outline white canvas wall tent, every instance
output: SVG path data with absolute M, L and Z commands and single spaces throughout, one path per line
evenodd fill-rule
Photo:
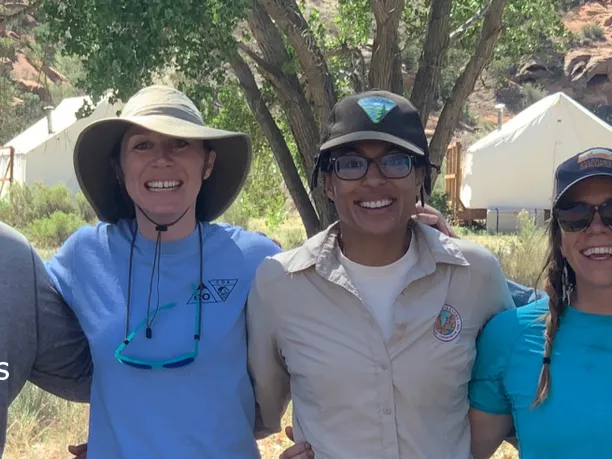
M 75 97 L 65 99 L 55 108 L 49 111 L 47 115 L 17 136 L 6 143 L 0 151 L 0 173 L 4 175 L 12 173 L 12 183 L 24 183 L 28 185 L 40 182 L 50 187 L 60 184 L 64 184 L 74 192 L 79 191 L 79 186 L 74 172 L 73 161 L 73 151 L 76 140 L 82 129 L 92 121 L 105 117 L 115 116 L 120 105 L 110 105 L 105 98 L 94 107 L 93 112 L 88 117 L 77 119 L 77 113 L 83 106 L 85 101 L 92 102 L 88 97 Z M 5 194 L 8 189 L 6 181 L 1 194 Z M 10 168 L 11 157 L 13 157 L 13 164 Z
M 518 114 L 498 130 L 492 132 L 468 148 L 462 162 L 460 197 L 462 204 L 469 209 L 484 209 L 537 210 L 550 209 L 553 186 L 554 171 L 559 164 L 573 155 L 592 147 L 612 147 L 612 127 L 581 105 L 563 93 L 556 93 L 542 99 Z

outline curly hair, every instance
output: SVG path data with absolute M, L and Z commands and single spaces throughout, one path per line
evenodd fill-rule
M 566 305 L 569 301 L 569 295 L 575 287 L 575 273 L 562 254 L 561 247 L 561 230 L 556 219 L 552 218 L 549 227 L 549 246 L 548 253 L 544 268 L 540 276 L 546 274 L 545 289 L 549 297 L 549 310 L 544 317 L 545 321 L 545 344 L 542 368 L 540 373 L 536 396 L 532 406 L 538 406 L 544 402 L 550 391 L 551 383 L 550 366 L 552 354 L 553 342 L 560 325 L 560 319 Z

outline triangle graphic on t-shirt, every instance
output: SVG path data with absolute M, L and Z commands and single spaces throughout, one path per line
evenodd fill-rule
M 224 303 L 228 299 L 236 285 L 238 280 L 236 279 L 218 279 L 209 281 L 210 284 L 221 299 Z
M 217 303 L 218 301 L 211 292 L 205 285 L 202 284 L 195 290 L 193 294 L 190 298 L 187 304 L 198 304 L 198 296 L 200 296 L 202 303 Z

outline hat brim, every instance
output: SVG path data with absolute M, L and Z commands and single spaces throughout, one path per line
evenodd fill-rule
M 94 122 L 82 131 L 76 142 L 73 159 L 76 176 L 81 190 L 100 220 L 104 222 L 115 223 L 121 219 L 135 217 L 133 203 L 127 202 L 116 175 L 111 158 L 126 131 L 133 126 L 139 126 L 158 133 L 179 138 L 204 140 L 216 153 L 215 163 L 210 177 L 203 182 L 196 204 L 196 218 L 200 221 L 213 221 L 225 212 L 234 202 L 244 185 L 252 163 L 252 145 L 249 136 L 245 134 L 216 129 L 163 115 L 104 119 Z
M 344 145 L 359 141 L 384 141 L 403 148 L 417 155 L 426 156 L 426 153 L 420 148 L 412 143 L 395 136 L 383 132 L 371 131 L 361 131 L 344 135 L 333 139 L 321 145 L 320 150 L 323 151 L 338 147 Z
M 587 175 L 583 176 L 567 185 L 561 192 L 559 192 L 554 200 L 552 207 L 555 208 L 561 200 L 567 193 L 567 192 L 577 184 L 589 178 L 598 177 L 612 177 L 612 173 L 600 172 L 602 171 L 596 172 L 594 172 Z

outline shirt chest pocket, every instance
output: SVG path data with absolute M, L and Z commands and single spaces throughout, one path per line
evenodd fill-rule
M 467 395 L 467 388 L 476 354 L 475 345 L 479 327 L 473 324 L 469 317 L 463 317 L 459 309 L 447 304 L 442 304 L 438 313 L 415 319 L 405 331 L 410 338 L 402 348 L 398 349 L 394 371 L 395 383 L 400 391 L 414 398 L 413 402 L 418 405 L 435 405 L 444 406 L 457 403 Z
M 302 316 L 302 320 L 283 324 L 281 348 L 291 379 L 293 393 L 309 406 L 314 407 L 321 413 L 332 413 L 346 409 L 354 409 L 355 403 L 364 403 L 375 401 L 378 393 L 378 385 L 377 372 L 382 370 L 373 355 L 370 341 L 379 335 L 374 328 L 377 324 L 371 324 L 357 317 L 342 317 L 328 313 L 324 321 L 319 314 L 309 315 L 310 319 Z M 372 327 L 369 331 L 365 327 Z M 380 346 L 384 347 L 381 341 Z

